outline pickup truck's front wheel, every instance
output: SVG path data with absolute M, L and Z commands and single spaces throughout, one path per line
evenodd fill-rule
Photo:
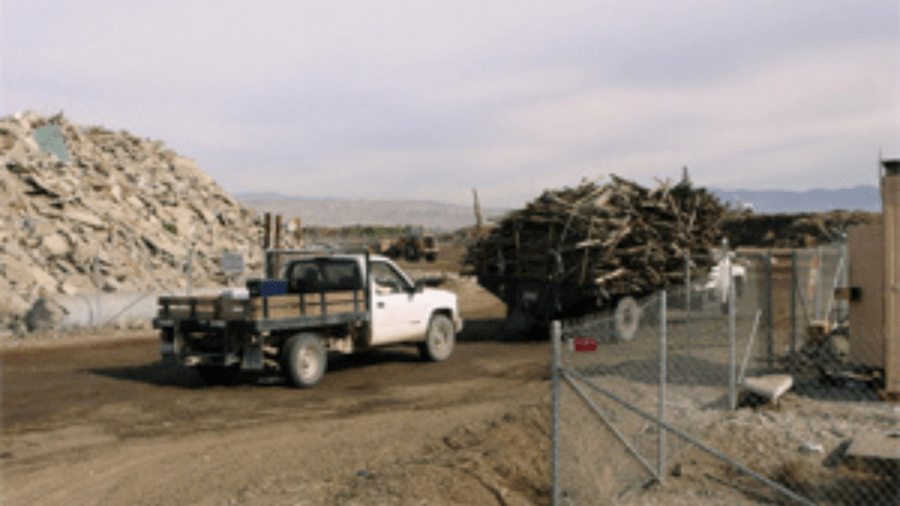
M 455 342 L 455 330 L 452 321 L 446 316 L 442 314 L 435 314 L 431 320 L 428 329 L 425 342 L 419 344 L 420 353 L 423 359 L 434 361 L 440 361 L 449 357 L 452 353 Z
M 325 345 L 320 337 L 314 334 L 298 334 L 288 339 L 283 348 L 283 364 L 286 373 L 296 387 L 309 388 L 315 386 L 321 379 L 326 369 L 327 359 L 327 351 Z

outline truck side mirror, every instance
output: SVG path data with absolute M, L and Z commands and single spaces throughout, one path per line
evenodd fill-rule
M 413 291 L 415 293 L 422 293 L 424 290 L 425 286 L 426 286 L 424 281 L 420 280 L 414 282 Z

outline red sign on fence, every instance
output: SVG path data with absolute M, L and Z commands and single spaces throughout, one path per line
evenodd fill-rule
M 596 350 L 597 346 L 597 340 L 593 338 L 576 338 L 574 341 L 575 347 L 575 351 L 580 352 L 592 352 Z

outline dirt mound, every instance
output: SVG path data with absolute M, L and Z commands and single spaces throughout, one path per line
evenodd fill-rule
M 357 471 L 355 476 L 345 480 L 341 488 L 335 495 L 335 504 L 344 505 L 420 504 L 420 498 L 441 498 L 441 502 L 428 504 L 500 504 L 508 506 L 547 504 L 550 498 L 550 449 L 551 435 L 549 406 L 544 405 L 523 407 L 508 412 L 498 419 L 461 425 L 443 437 L 440 444 L 434 444 L 416 458 L 398 460 L 394 465 L 380 469 Z
M 737 213 L 728 215 L 722 222 L 721 229 L 733 247 L 744 246 L 787 248 L 802 248 L 835 242 L 841 239 L 843 233 L 850 227 L 855 225 L 879 223 L 881 219 L 881 213 L 858 211 L 835 210 L 825 213 L 765 214 Z
M 125 131 L 113 131 L 97 126 L 79 126 L 59 114 L 48 118 L 31 112 L 0 118 L 0 202 L 5 203 L 0 209 L 0 315 L 21 316 L 42 296 L 58 293 L 69 294 L 142 290 L 178 289 L 187 285 L 183 268 L 189 251 L 193 246 L 193 286 L 216 286 L 226 280 L 219 266 L 222 251 L 243 251 L 249 272 L 262 271 L 261 220 L 258 214 L 234 200 L 191 160 L 166 148 L 163 142 L 140 138 Z

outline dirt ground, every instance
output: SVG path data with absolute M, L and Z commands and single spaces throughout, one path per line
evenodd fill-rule
M 93 333 L 2 342 L 2 441 L 0 445 L 1 505 L 259 505 L 546 505 L 550 503 L 550 351 L 547 341 L 518 338 L 503 325 L 504 305 L 466 278 L 452 277 L 446 286 L 457 293 L 466 323 L 453 357 L 442 363 L 422 363 L 412 348 L 396 347 L 356 356 L 334 358 L 321 384 L 310 391 L 288 387 L 281 378 L 244 377 L 236 386 L 205 386 L 193 372 L 160 364 L 153 332 L 110 335 Z M 825 465 L 851 437 L 865 429 L 886 430 L 900 426 L 900 410 L 889 404 L 813 397 L 802 392 L 786 394 L 779 407 L 745 408 L 729 414 L 672 386 L 672 419 L 691 422 L 706 442 L 771 477 L 818 498 L 822 504 L 898 504 L 896 482 L 859 470 L 836 471 Z M 663 485 L 650 485 L 636 473 L 627 488 L 615 474 L 587 474 L 588 478 L 615 492 L 591 498 L 589 504 L 773 504 L 780 500 L 701 451 L 681 446 Z M 589 470 L 597 462 L 625 469 L 628 456 L 619 446 L 591 438 L 570 440 L 581 452 L 564 463 L 564 470 Z M 653 400 L 653 380 L 618 366 L 608 371 L 605 385 L 636 399 Z M 453 260 L 437 265 L 405 265 L 410 268 L 457 269 Z M 822 445 L 821 451 L 803 453 L 798 449 L 806 441 Z M 638 342 L 617 352 L 630 353 L 643 346 Z

